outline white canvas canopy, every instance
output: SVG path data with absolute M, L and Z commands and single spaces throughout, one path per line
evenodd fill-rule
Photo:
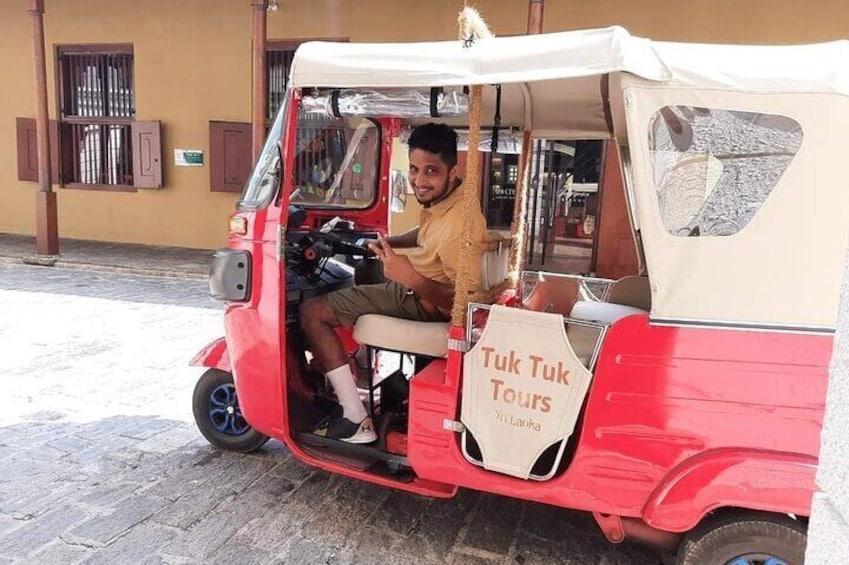
M 670 74 L 657 56 L 648 40 L 633 37 L 623 28 L 614 27 L 605 29 L 526 36 L 481 39 L 466 49 L 460 40 L 422 43 L 358 43 L 308 42 L 299 47 L 293 60 L 291 71 L 291 83 L 294 87 L 379 88 L 420 88 L 502 84 L 502 124 L 532 129 L 538 136 L 585 138 L 609 137 L 610 131 L 604 112 L 601 77 L 609 73 L 624 71 L 649 80 L 669 80 Z M 492 89 L 485 89 L 484 116 L 488 118 L 493 115 L 494 106 Z
M 470 48 L 458 41 L 419 43 L 345 43 L 309 42 L 299 48 L 292 63 L 291 85 L 295 87 L 372 88 L 418 88 L 502 84 L 502 125 L 523 127 L 539 138 L 591 139 L 615 137 L 624 154 L 633 223 L 642 237 L 652 289 L 652 317 L 656 319 L 795 328 L 829 329 L 835 327 L 841 269 L 849 231 L 845 191 L 845 133 L 840 124 L 849 123 L 849 41 L 797 46 L 741 46 L 665 43 L 634 37 L 620 27 L 604 29 L 477 40 Z M 786 119 L 798 125 L 798 146 L 774 177 L 774 184 L 746 225 L 732 233 L 681 237 L 670 232 L 660 210 L 661 187 L 651 131 L 662 109 L 678 107 L 764 117 L 772 125 Z M 685 150 L 676 159 L 698 169 L 716 186 L 724 173 L 742 178 L 741 171 L 719 166 L 703 146 Z M 494 114 L 494 88 L 484 88 L 484 126 Z M 734 190 L 745 192 L 751 188 L 743 178 Z M 713 187 L 701 186 L 705 200 Z
M 604 93 L 599 79 L 608 74 L 623 72 L 649 81 L 684 87 L 733 89 L 754 92 L 828 92 L 849 93 L 849 41 L 797 46 L 739 46 L 658 42 L 630 35 L 623 27 L 533 35 L 478 39 L 472 47 L 464 47 L 461 41 L 382 43 L 307 42 L 298 48 L 292 63 L 290 84 L 295 87 L 378 88 L 419 88 L 501 84 L 504 89 L 502 110 L 504 123 L 532 129 L 538 137 L 605 138 L 609 132 L 602 105 Z M 484 116 L 492 109 L 492 100 L 486 100 Z

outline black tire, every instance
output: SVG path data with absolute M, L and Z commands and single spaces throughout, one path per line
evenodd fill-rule
M 767 559 L 772 558 L 789 565 L 803 565 L 807 538 L 805 525 L 786 516 L 752 512 L 729 514 L 707 522 L 687 535 L 679 548 L 676 565 L 726 565 L 734 563 L 747 563 L 757 565 L 774 562 Z
M 218 369 L 209 369 L 201 377 L 196 384 L 193 395 L 193 410 L 195 421 L 202 435 L 212 444 L 221 448 L 245 453 L 257 450 L 268 441 L 269 437 L 253 429 L 241 415 L 236 394 L 232 374 Z

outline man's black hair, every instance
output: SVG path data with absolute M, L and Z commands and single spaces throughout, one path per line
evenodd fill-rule
M 431 122 L 419 126 L 413 129 L 408 140 L 408 146 L 410 150 L 419 149 L 438 155 L 441 160 L 450 168 L 457 164 L 457 134 L 452 128 L 446 125 Z

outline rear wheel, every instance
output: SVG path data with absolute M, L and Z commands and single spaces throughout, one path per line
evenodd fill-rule
M 269 437 L 253 429 L 244 418 L 240 408 L 232 374 L 218 369 L 209 369 L 201 377 L 195 387 L 193 397 L 193 411 L 196 423 L 203 436 L 216 447 L 242 452 L 250 452 L 258 449 L 268 441 Z
M 806 543 L 806 530 L 803 524 L 788 517 L 776 515 L 753 513 L 726 516 L 709 522 L 693 531 L 685 539 L 678 552 L 677 565 L 803 565 Z

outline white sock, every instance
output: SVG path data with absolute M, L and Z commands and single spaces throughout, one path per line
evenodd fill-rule
M 346 364 L 328 372 L 326 374 L 334 390 L 338 400 L 343 409 L 343 416 L 347 419 L 355 423 L 359 423 L 368 415 L 366 409 L 363 405 L 356 387 L 355 379 L 349 365 Z

